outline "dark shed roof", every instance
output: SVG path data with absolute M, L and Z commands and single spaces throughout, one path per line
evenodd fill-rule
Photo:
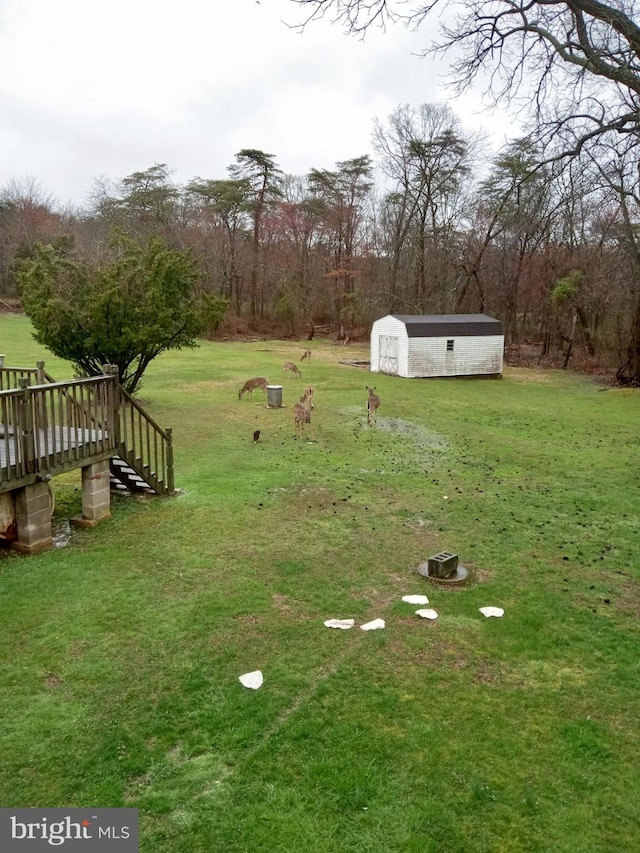
M 491 336 L 503 334 L 501 322 L 484 314 L 451 314 L 447 315 L 390 315 L 405 324 L 408 337 L 426 337 L 465 336 Z

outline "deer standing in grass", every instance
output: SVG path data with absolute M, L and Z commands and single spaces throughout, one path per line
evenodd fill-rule
M 369 396 L 367 402 L 367 413 L 368 425 L 370 425 L 372 417 L 375 421 L 377 411 L 380 405 L 380 399 L 374 392 L 376 387 L 365 386 L 369 393 Z
M 256 388 L 261 388 L 266 394 L 268 381 L 265 377 L 256 377 L 246 381 L 238 393 L 239 399 L 242 399 L 243 394 L 247 392 L 252 396 L 252 391 Z
M 312 355 L 311 350 L 306 349 L 308 350 L 305 350 L 301 358 L 301 361 L 308 359 L 310 360 Z
M 289 371 L 293 372 L 297 378 L 301 378 L 302 374 L 296 365 L 292 362 L 285 362 L 283 365 L 283 374 Z
M 311 411 L 308 405 L 301 401 L 305 399 L 304 394 L 300 402 L 294 404 L 293 408 L 294 420 L 295 436 L 297 437 L 299 430 L 301 439 L 304 437 L 304 425 L 309 424 L 313 435 L 313 430 L 311 426 Z
M 313 398 L 314 394 L 314 390 L 313 386 L 309 385 L 305 388 L 304 395 L 300 398 L 300 402 L 312 410 L 314 409 Z

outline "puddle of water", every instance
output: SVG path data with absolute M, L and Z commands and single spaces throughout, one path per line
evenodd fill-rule
M 429 429 L 419 424 L 399 418 L 390 418 L 380 417 L 377 421 L 377 425 L 380 430 L 405 436 L 414 446 L 421 448 L 427 448 L 435 450 L 446 450 L 449 443 L 444 435 Z
M 69 544 L 71 537 L 71 529 L 70 522 L 65 519 L 52 520 L 52 539 L 54 548 L 61 548 L 66 546 Z
M 70 543 L 72 535 L 72 529 L 69 520 L 65 519 L 52 519 L 52 540 L 54 549 L 66 547 Z M 20 557 L 18 553 L 11 548 L 11 544 L 2 542 L 0 545 L 0 559 Z

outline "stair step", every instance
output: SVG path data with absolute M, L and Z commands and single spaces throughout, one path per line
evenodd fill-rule
M 153 472 L 150 465 L 142 465 L 142 458 L 138 457 L 131 463 L 121 456 L 111 457 L 110 463 L 111 473 L 111 489 L 120 492 L 136 492 L 140 494 L 154 495 L 161 494 L 164 490 L 162 486 L 162 481 L 158 481 L 158 488 L 154 487 L 150 482 L 156 482 L 157 478 Z M 137 465 L 138 470 L 132 467 Z
M 119 465 L 115 466 L 118 468 L 119 473 L 132 474 L 136 474 L 135 470 L 127 465 L 121 464 L 123 465 Z

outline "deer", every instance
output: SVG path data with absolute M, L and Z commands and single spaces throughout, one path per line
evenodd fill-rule
M 310 360 L 312 355 L 312 354 L 311 350 L 306 349 L 308 350 L 305 350 L 301 358 L 301 361 L 308 359 Z
M 304 425 L 309 424 L 311 429 L 311 411 L 309 407 L 302 402 L 304 399 L 304 395 L 301 400 L 301 402 L 295 403 L 293 407 L 295 436 L 297 437 L 299 429 L 301 438 L 304 438 Z
M 268 380 L 263 377 L 256 377 L 246 381 L 240 390 L 238 395 L 240 400 L 245 392 L 247 392 L 252 396 L 252 391 L 256 388 L 261 388 L 266 394 L 267 390 Z
M 313 386 L 309 385 L 305 388 L 304 394 L 300 397 L 300 402 L 312 410 L 314 409 L 313 398 L 314 394 L 314 390 Z
M 376 387 L 365 386 L 369 394 L 367 402 L 367 419 L 368 425 L 370 425 L 372 416 L 376 420 L 376 414 L 381 402 L 379 397 L 374 392 Z
M 283 373 L 290 371 L 294 373 L 297 378 L 302 378 L 302 374 L 296 365 L 292 362 L 285 362 L 283 365 Z

